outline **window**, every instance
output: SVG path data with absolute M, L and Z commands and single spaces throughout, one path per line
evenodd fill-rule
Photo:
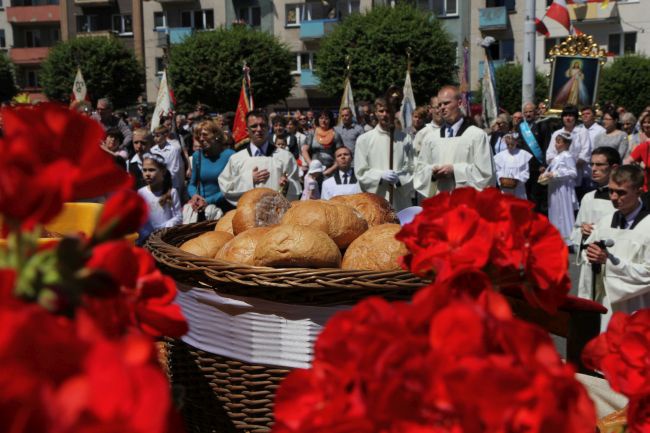
M 634 53 L 636 50 L 637 32 L 628 32 L 630 33 L 616 34 L 610 34 L 608 42 L 608 52 L 613 55 L 622 55 L 628 53 Z
M 261 11 L 260 7 L 254 6 L 250 6 L 248 7 L 243 7 L 239 9 L 238 19 L 243 22 L 250 26 L 255 27 L 261 27 Z
M 51 30 L 51 40 L 52 42 L 56 42 L 60 40 L 59 28 L 54 28 L 52 29 Z
M 304 52 L 302 53 L 296 53 L 296 69 L 291 73 L 296 74 L 300 74 L 302 70 L 315 70 L 315 64 L 316 54 L 312 52 Z
M 41 47 L 41 37 L 40 30 L 26 30 L 25 33 L 25 46 L 30 48 L 37 47 Z
M 290 27 L 294 27 L 300 25 L 303 6 L 302 4 L 286 4 L 285 7 L 285 26 Z
M 28 88 L 35 88 L 40 87 L 39 81 L 38 72 L 34 70 L 27 70 L 25 74 L 26 84 Z
M 514 39 L 503 39 L 497 41 L 488 47 L 488 49 L 492 60 L 514 61 Z
M 340 2 L 339 5 L 340 6 L 339 13 L 339 18 L 345 17 L 354 13 L 360 13 L 360 0 L 347 0 L 347 2 Z
M 6 46 L 6 40 L 5 31 L 4 29 L 0 29 L 0 48 L 5 48 Z
M 214 13 L 212 9 L 205 9 L 207 10 L 187 11 L 183 11 L 181 14 L 181 27 L 189 27 L 200 30 L 210 29 L 214 29 Z
M 486 7 L 500 7 L 505 6 L 508 11 L 513 11 L 516 9 L 515 0 L 486 0 Z
M 99 30 L 99 19 L 97 15 L 81 15 L 76 17 L 77 25 L 77 32 L 90 32 Z
M 154 30 L 166 29 L 167 25 L 167 21 L 166 16 L 164 12 L 154 12 Z
M 444 17 L 445 16 L 454 16 L 458 15 L 457 0 L 432 0 L 432 8 L 436 16 Z
M 155 71 L 156 75 L 162 75 L 165 68 L 164 59 L 163 57 L 156 57 L 155 60 Z
M 133 35 L 132 22 L 132 15 L 113 15 L 112 20 L 112 30 L 117 33 L 121 35 Z

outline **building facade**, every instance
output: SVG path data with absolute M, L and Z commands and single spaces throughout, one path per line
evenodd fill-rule
M 620 0 L 609 2 L 605 5 L 600 3 L 573 4 L 568 6 L 570 16 L 575 29 L 593 37 L 595 42 L 608 53 L 608 61 L 626 53 L 634 53 L 647 54 L 650 46 L 650 33 L 644 30 L 650 28 L 650 10 L 642 0 Z M 496 67 L 509 62 L 522 63 L 524 40 L 525 0 L 472 0 L 471 62 L 470 73 L 472 90 L 478 89 L 483 72 L 484 50 L 477 45 L 480 40 L 488 36 L 494 37 L 496 41 L 489 49 Z M 535 49 L 536 68 L 541 72 L 550 73 L 550 64 L 547 57 L 550 49 L 568 36 L 567 30 L 557 22 L 547 18 L 544 22 L 551 35 L 547 38 L 537 33 Z M 552 0 L 536 0 L 536 13 L 537 18 L 543 17 Z

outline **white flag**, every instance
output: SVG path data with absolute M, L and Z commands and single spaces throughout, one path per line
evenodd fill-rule
M 344 92 L 341 101 L 339 109 L 339 114 L 342 109 L 347 107 L 351 109 L 352 115 L 355 122 L 357 121 L 356 109 L 353 96 L 351 85 L 349 78 L 346 78 L 345 83 Z M 339 125 L 342 121 L 340 115 L 338 121 Z
M 407 70 L 407 72 L 403 89 L 403 99 L 401 105 L 399 119 L 402 125 L 403 130 L 406 131 L 410 130 L 412 123 L 412 115 L 416 108 L 416 104 L 413 92 L 410 74 Z
M 73 85 L 73 95 L 75 101 L 82 101 L 86 100 L 87 96 L 87 90 L 85 82 L 81 72 L 80 68 L 78 68 L 75 79 Z
M 482 98 L 483 116 L 486 122 L 486 125 L 491 125 L 498 115 L 498 104 L 496 90 L 496 83 L 493 63 L 488 53 L 487 49 L 485 49 L 485 58 L 483 75 L 482 80 Z
M 169 89 L 167 84 L 166 71 L 163 71 L 162 77 L 160 83 L 157 97 L 156 104 L 152 117 L 151 122 L 151 131 L 153 132 L 155 128 L 159 125 L 160 119 L 161 116 L 165 116 L 171 113 L 172 109 L 172 103 L 170 97 Z

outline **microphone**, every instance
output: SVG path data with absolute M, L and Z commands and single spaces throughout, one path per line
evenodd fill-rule
M 606 250 L 606 249 L 614 246 L 615 244 L 614 240 L 610 239 L 605 239 L 595 242 L 596 246 L 597 245 L 602 249 Z M 600 263 L 596 263 L 592 264 L 592 270 L 594 274 L 598 274 L 601 272 L 602 266 Z

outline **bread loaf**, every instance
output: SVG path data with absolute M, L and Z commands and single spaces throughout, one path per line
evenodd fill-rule
M 382 224 L 370 228 L 363 234 L 356 239 L 347 249 L 343 258 L 342 265 L 342 269 L 353 270 L 369 270 L 378 271 L 399 270 L 401 268 L 398 262 L 398 258 L 406 254 L 407 250 L 403 243 L 395 239 L 395 235 L 400 231 L 401 227 L 399 224 Z
M 254 265 L 254 254 L 257 245 L 262 236 L 270 231 L 272 227 L 255 227 L 240 233 L 224 245 L 216 254 L 214 258 L 230 262 L 250 265 Z
M 290 206 L 289 202 L 283 195 L 278 192 L 268 188 L 256 188 L 243 194 L 238 202 L 237 211 L 232 219 L 233 234 L 236 235 L 254 227 L 266 226 L 278 224 L 285 212 Z
M 236 209 L 229 211 L 218 220 L 215 227 L 214 231 L 220 231 L 227 232 L 234 235 L 233 231 L 232 222 L 234 216 L 236 212 Z
M 221 231 L 211 231 L 202 234 L 194 238 L 187 241 L 181 245 L 180 249 L 184 251 L 201 257 L 212 258 L 222 246 L 232 239 L 233 239 L 233 235 L 229 233 Z
M 294 202 L 291 207 L 285 214 L 281 222 L 282 225 L 295 225 L 306 226 L 320 230 L 330 236 L 339 248 L 345 248 L 355 239 L 360 235 L 367 230 L 368 226 L 361 214 L 351 207 L 341 203 L 337 203 L 320 200 L 305 200 L 307 201 Z
M 357 194 L 335 196 L 329 201 L 334 202 L 344 203 L 360 212 L 370 227 L 381 224 L 390 223 L 399 223 L 396 215 L 387 200 L 373 193 L 359 193 Z
M 307 267 L 311 268 L 340 267 L 341 255 L 337 246 L 331 238 L 321 230 L 299 225 L 281 225 L 274 227 L 261 237 L 255 250 L 254 261 L 256 266 L 287 267 Z

